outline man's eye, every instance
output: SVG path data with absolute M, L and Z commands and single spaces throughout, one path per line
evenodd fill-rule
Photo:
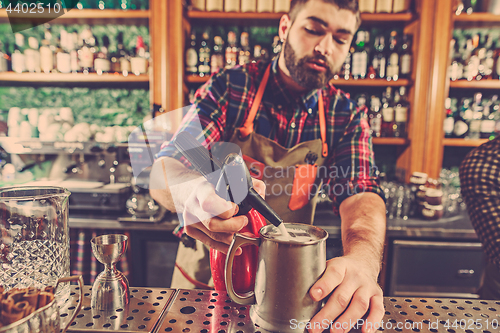
M 343 45 L 347 43 L 348 42 L 344 39 L 336 38 L 334 36 L 334 40 L 339 44 Z
M 322 35 L 322 32 L 317 31 L 315 30 L 304 28 L 307 33 L 315 35 Z

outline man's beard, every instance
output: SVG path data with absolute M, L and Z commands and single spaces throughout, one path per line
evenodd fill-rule
M 284 46 L 284 50 L 285 64 L 293 80 L 302 87 L 310 90 L 322 88 L 327 85 L 328 81 L 332 79 L 334 75 L 340 69 L 335 69 L 324 56 L 320 55 L 314 56 L 306 56 L 298 60 L 297 59 L 295 51 L 288 41 Z M 308 67 L 307 64 L 308 61 L 313 61 L 315 60 L 320 60 L 324 61 L 326 70 L 325 72 L 320 72 Z

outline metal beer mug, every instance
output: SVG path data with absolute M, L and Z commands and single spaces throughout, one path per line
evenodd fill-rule
M 69 249 L 68 206 L 69 191 L 63 188 L 55 187 L 30 187 L 25 187 L 0 188 L 0 281 L 5 289 L 31 287 L 41 288 L 45 286 L 54 285 L 58 279 L 69 276 L 69 264 L 70 260 Z M 57 296 L 62 299 L 69 294 L 69 284 L 65 283 L 59 290 Z
M 260 238 L 256 239 L 239 234 L 235 234 L 226 259 L 225 276 L 228 294 L 234 302 L 244 305 L 251 305 L 250 316 L 254 323 L 264 330 L 276 332 L 298 332 L 293 329 L 292 322 L 298 325 L 307 323 L 321 308 L 322 303 L 313 301 L 309 294 L 309 290 L 322 275 L 326 268 L 326 240 L 329 234 L 324 230 L 314 226 L 295 223 L 285 223 L 286 228 L 289 233 L 294 234 L 289 238 L 283 237 L 279 231 L 272 225 L 268 225 L 260 229 Z M 257 273 L 254 291 L 244 296 L 236 294 L 233 287 L 232 274 L 232 264 L 236 251 L 241 245 L 252 244 L 259 247 L 259 255 Z

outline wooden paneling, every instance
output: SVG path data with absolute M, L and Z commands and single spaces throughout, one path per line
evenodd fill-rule
M 30 82 L 52 83 L 56 82 L 73 83 L 79 83 L 83 82 L 88 83 L 98 83 L 102 82 L 111 83 L 149 83 L 151 77 L 147 74 L 139 75 L 130 74 L 126 76 L 119 74 L 104 73 L 101 75 L 94 73 L 85 74 L 79 73 L 67 73 L 69 74 L 61 73 L 32 73 L 0 72 L 0 80 L 2 83 L 7 82 L 25 82 L 32 83 Z
M 437 178 L 442 167 L 443 154 L 444 150 L 443 143 L 444 134 L 443 130 L 444 110 L 444 102 L 448 95 L 449 85 L 449 80 L 447 77 L 447 70 L 449 62 L 449 50 L 452 30 L 453 26 L 452 13 L 453 0 L 440 0 L 435 2 L 435 8 L 436 18 L 432 37 L 427 42 L 432 41 L 432 51 L 431 55 L 432 65 L 430 87 L 428 95 L 426 135 L 424 153 L 424 166 L 423 171 L 429 174 L 430 177 Z

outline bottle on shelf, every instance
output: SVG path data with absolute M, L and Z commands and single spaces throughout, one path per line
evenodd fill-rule
M 28 38 L 28 47 L 24 50 L 25 60 L 25 67 L 27 72 L 34 73 L 41 73 L 40 61 L 40 57 L 39 44 L 37 37 L 32 36 Z
M 336 74 L 334 77 L 335 79 L 342 78 L 345 80 L 349 80 L 351 76 L 351 61 L 352 55 L 354 52 L 354 47 L 351 47 L 350 52 L 348 52 L 347 56 L 338 75 Z
M 469 120 L 469 131 L 467 137 L 471 139 L 479 139 L 480 137 L 481 124 L 483 115 L 483 111 L 484 109 L 482 103 L 482 93 L 476 93 L 474 96 L 474 102 L 471 109 L 472 113 L 472 117 L 467 117 L 466 120 Z
M 271 0 L 257 0 L 257 12 L 273 12 L 273 1 Z
M 395 13 L 408 12 L 410 9 L 410 5 L 411 1 L 409 0 L 393 0 L 393 11 L 391 12 Z
M 359 0 L 359 11 L 362 13 L 375 13 L 376 7 L 376 0 Z
M 68 50 L 68 39 L 72 37 L 70 33 L 69 35 L 63 27 L 60 32 L 60 36 L 59 45 L 56 51 L 56 68 L 58 72 L 63 73 L 71 73 L 71 56 Z
M 54 67 L 54 55 L 51 46 L 52 35 L 49 27 L 46 27 L 44 33 L 44 39 L 42 40 L 42 44 L 40 48 L 40 55 L 41 71 L 45 73 L 51 73 Z
M 392 87 L 387 87 L 382 100 L 382 107 L 381 111 L 382 115 L 381 136 L 384 137 L 393 137 L 394 135 L 393 131 L 394 125 L 394 109 L 392 97 Z
M 274 36 L 273 40 L 272 49 L 272 58 L 278 57 L 282 50 L 282 44 L 279 36 Z
M 239 57 L 238 59 L 239 65 L 244 65 L 250 62 L 251 55 L 249 41 L 249 36 L 248 32 L 245 32 L 245 31 L 241 33 L 240 40 L 240 45 L 241 47 L 239 53 Z
M 445 137 L 446 138 L 451 138 L 453 137 L 453 133 L 455 121 L 455 116 L 453 111 L 452 110 L 452 99 L 448 97 L 445 101 L 445 117 L 443 125 L 443 129 Z
M 120 32 L 117 37 L 117 46 L 118 58 L 119 68 L 118 72 L 125 76 L 129 76 L 128 75 L 131 71 L 130 56 L 126 49 L 125 49 L 123 41 L 123 34 L 124 33 Z
M 224 3 L 224 11 L 227 12 L 240 12 L 240 0 L 225 0 Z
M 378 78 L 382 79 L 386 77 L 386 71 L 387 61 L 386 50 L 385 37 L 383 34 L 379 34 L 375 39 L 374 46 L 374 53 L 369 73 L 369 78 L 373 79 Z
M 79 52 L 79 57 L 81 70 L 85 75 L 93 71 L 94 60 L 95 50 L 95 38 L 92 32 L 89 27 L 86 27 L 81 33 L 80 37 L 83 43 L 83 44 Z
M 196 49 L 196 35 L 193 30 L 191 34 L 190 43 L 188 48 L 186 52 L 186 74 L 189 75 L 197 75 L 198 73 L 198 53 Z
M 225 53 L 226 63 L 226 68 L 232 68 L 238 64 L 238 60 L 239 50 L 237 46 L 237 40 L 236 33 L 233 31 L 229 31 L 227 40 L 228 42 Z
M 406 87 L 402 85 L 399 89 L 399 93 L 395 95 L 394 105 L 395 103 L 394 111 L 394 115 L 395 121 L 393 129 L 394 131 L 393 133 L 394 137 L 403 137 L 403 138 L 407 137 L 407 122 L 409 106 L 410 105 L 407 99 L 406 92 Z
M 191 0 L 191 9 L 195 10 L 204 11 L 206 10 L 205 1 L 206 0 Z
M 79 46 L 78 44 L 79 40 L 79 36 L 77 31 L 73 30 L 68 39 L 68 49 L 70 56 L 70 71 L 73 73 L 77 73 L 81 70 L 79 60 L 78 52 Z
M 103 73 L 107 73 L 111 71 L 111 63 L 109 59 L 109 55 L 108 53 L 110 42 L 109 37 L 107 36 L 103 36 L 101 45 L 98 49 L 95 60 L 94 61 L 94 68 L 96 72 L 98 75 L 102 75 Z
M 495 119 L 495 115 L 496 114 L 492 113 L 493 109 L 492 107 L 498 99 L 498 95 L 493 95 L 490 101 L 486 102 L 483 109 L 483 113 L 481 121 L 480 130 L 480 139 L 487 139 L 495 137 L 495 127 L 496 123 Z
M 210 75 L 211 71 L 210 60 L 211 58 L 209 42 L 210 38 L 208 31 L 204 31 L 202 34 L 202 38 L 198 52 L 199 61 L 198 62 L 198 76 L 202 77 Z
M 223 0 L 206 0 L 206 10 L 209 11 L 223 11 Z
M 214 39 L 214 43 L 211 58 L 210 64 L 211 66 L 211 73 L 213 73 L 225 67 L 224 58 L 224 42 L 221 36 L 215 36 Z
M 407 79 L 411 77 L 412 61 L 411 39 L 411 35 L 404 34 L 402 40 L 400 51 L 400 72 L 399 77 L 403 78 L 407 78 Z
M 147 73 L 148 65 L 148 60 L 145 43 L 142 36 L 137 36 L 135 52 L 135 56 L 130 58 L 130 64 L 131 72 L 136 75 L 145 74 Z
M 371 97 L 370 106 L 370 110 L 368 115 L 370 128 L 371 133 L 373 137 L 380 137 L 381 135 L 382 121 L 382 115 L 380 111 L 381 109 L 381 102 L 379 97 L 372 95 Z
M 376 5 L 376 12 L 379 13 L 392 13 L 393 4 L 393 0 L 377 0 Z
M 258 45 L 254 45 L 253 55 L 251 61 L 252 63 L 256 63 L 258 61 L 262 59 L 262 46 L 257 44 Z
M 279 13 L 288 13 L 290 9 L 290 1 L 288 0 L 274 0 L 274 12 Z M 243 1 L 245 0 L 241 0 Z
M 114 9 L 115 7 L 115 1 L 113 0 L 97 0 L 96 3 L 96 8 L 101 10 L 108 9 Z
M 22 73 L 26 71 L 26 66 L 24 50 L 24 37 L 25 36 L 20 33 L 15 33 L 15 40 L 14 51 L 11 56 L 12 60 L 12 70 L 17 73 Z
M 7 50 L 7 48 L 0 40 L 0 72 L 5 72 L 9 70 L 9 62 L 10 58 L 6 50 Z
M 472 112 L 470 109 L 470 99 L 463 99 L 461 105 L 460 111 L 456 113 L 454 129 L 453 133 L 455 138 L 465 138 L 469 130 L 469 123 L 468 119 L 472 119 Z
M 369 52 L 368 47 L 369 35 L 369 31 L 359 30 L 356 35 L 355 48 L 355 52 L 351 55 L 352 59 L 351 75 L 355 79 L 362 79 L 366 78 L 367 71 L 368 67 L 368 56 Z
M 453 39 L 452 41 L 452 45 L 453 53 L 452 60 L 448 70 L 448 76 L 450 80 L 455 81 L 461 79 L 462 79 L 464 70 L 463 65 L 463 61 L 462 56 L 459 49 L 460 47 L 459 41 L 457 39 Z
M 400 66 L 399 63 L 398 42 L 397 31 L 393 30 L 390 34 L 388 54 L 387 60 L 387 64 L 386 77 L 388 81 L 392 80 L 397 81 L 399 77 Z
M 256 10 L 257 4 L 257 0 L 241 0 L 241 12 L 255 12 Z

